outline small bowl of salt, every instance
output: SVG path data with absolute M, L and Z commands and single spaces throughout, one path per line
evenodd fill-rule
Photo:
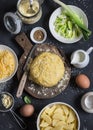
M 84 94 L 81 100 L 81 106 L 83 110 L 89 113 L 93 113 L 93 92 L 89 92 L 85 94 Z

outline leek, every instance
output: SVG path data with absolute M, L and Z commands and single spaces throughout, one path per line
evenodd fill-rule
M 74 21 L 71 21 L 69 17 L 63 13 L 58 16 L 57 17 L 54 23 L 55 29 L 55 30 L 57 33 L 65 38 L 72 39 L 80 36 L 81 32 L 81 31 L 77 25 L 72 22 Z
M 84 39 L 87 40 L 88 40 L 90 35 L 91 35 L 91 31 L 86 27 L 84 23 L 82 23 L 81 19 L 79 17 L 73 10 L 71 10 L 69 6 L 59 0 L 52 0 L 55 2 L 61 6 L 62 6 L 64 10 L 66 15 L 69 16 L 72 21 L 76 24 L 77 24 L 77 25 L 80 29 L 82 33 Z

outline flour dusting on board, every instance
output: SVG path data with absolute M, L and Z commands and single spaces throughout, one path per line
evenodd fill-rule
M 84 71 L 76 68 L 72 68 L 71 71 L 71 76 L 72 74 L 71 78 L 72 76 L 71 81 L 70 88 L 71 92 L 77 94 L 83 92 L 84 92 L 84 90 L 79 88 L 79 87 L 76 86 L 75 79 L 78 74 L 83 73 L 82 71 Z
M 11 124 L 9 124 L 9 129 L 12 129 L 13 127 L 13 125 Z
M 63 77 L 58 83 L 58 84 L 50 88 L 46 87 L 40 86 L 39 85 L 34 83 L 34 82 L 29 80 L 28 78 L 27 83 L 26 87 L 27 86 L 25 89 L 28 89 L 28 92 L 30 92 L 30 94 L 37 98 L 43 98 L 41 99 L 47 98 L 51 98 L 57 95 L 63 91 L 67 86 L 69 82 L 71 73 L 71 69 L 68 63 L 64 53 L 62 50 L 51 44 L 50 44 L 46 43 L 48 44 L 43 44 L 37 45 L 32 55 L 32 57 L 36 57 L 37 56 L 43 52 L 48 52 L 46 51 L 56 54 L 61 57 L 64 62 L 65 70 L 64 76 Z
M 86 10 L 89 6 L 89 2 L 88 4 L 87 0 L 75 0 L 73 1 L 69 1 L 69 4 L 74 5 L 79 7 L 81 4 L 81 6 L 84 10 L 85 14 L 86 12 Z

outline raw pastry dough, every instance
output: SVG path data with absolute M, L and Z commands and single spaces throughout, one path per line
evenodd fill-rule
M 30 79 L 34 81 L 36 83 L 45 87 L 51 87 L 57 84 L 62 78 L 64 74 L 65 69 L 64 64 L 64 63 L 61 58 L 61 57 L 53 53 L 48 52 L 44 52 L 42 53 L 35 58 L 32 62 L 30 66 Z

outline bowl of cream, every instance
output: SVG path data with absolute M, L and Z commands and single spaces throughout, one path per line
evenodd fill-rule
M 81 100 L 81 106 L 83 110 L 89 113 L 93 113 L 93 92 L 89 92 L 85 94 L 84 94 Z

